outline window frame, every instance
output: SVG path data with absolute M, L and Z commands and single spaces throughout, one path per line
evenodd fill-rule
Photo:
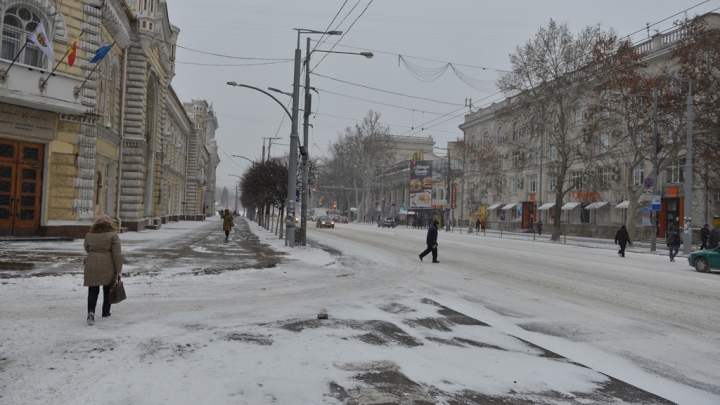
M 0 59 L 11 61 L 17 56 L 16 63 L 40 69 L 47 69 L 47 57 L 29 38 L 36 26 L 43 22 L 49 22 L 44 26 L 47 37 L 47 40 L 52 44 L 54 36 L 54 27 L 40 10 L 30 4 L 19 3 L 15 3 L 4 9 L 0 21 Z M 22 27 L 18 27 L 11 25 L 6 25 L 5 21 L 8 14 L 17 10 L 12 16 L 18 20 Z M 27 10 L 31 15 L 29 21 L 20 15 L 21 10 Z M 14 44 L 11 50 L 6 55 L 6 46 L 12 42 Z M 6 34 L 6 27 L 9 33 L 17 34 L 17 38 L 13 38 Z M 19 51 L 27 41 L 27 45 L 18 56 Z M 35 61 L 29 60 L 29 53 L 32 54 Z M 29 30 L 27 28 L 30 24 L 34 24 L 33 28 Z M 12 41 L 6 41 L 6 38 L 12 38 Z

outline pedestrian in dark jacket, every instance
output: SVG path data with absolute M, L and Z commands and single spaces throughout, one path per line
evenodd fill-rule
M 720 244 L 720 229 L 716 225 L 710 234 L 709 239 L 708 247 L 709 249 L 713 249 L 717 248 Z
M 480 227 L 481 223 L 480 219 L 478 218 L 476 221 L 475 225 L 476 229 L 476 232 L 479 232 Z
M 615 239 L 615 244 L 618 244 L 620 246 L 620 250 L 618 252 L 619 256 L 625 257 L 625 253 L 626 245 L 628 244 L 632 245 L 628 232 L 625 225 L 622 225 L 620 229 L 616 232 Z
M 486 222 L 484 218 L 483 218 L 480 223 L 481 229 L 481 231 L 485 232 L 486 228 Z
M 542 233 L 543 225 L 540 219 L 539 221 L 538 219 L 537 224 L 538 235 L 541 235 Z
M 666 242 L 669 249 L 669 256 L 671 262 L 675 262 L 674 258 L 675 258 L 679 251 L 680 241 L 680 237 L 678 225 L 674 224 L 670 226 L 670 227 L 666 235 Z
M 88 255 L 84 263 L 84 286 L 89 287 L 88 294 L 88 310 L 87 321 L 88 325 L 94 325 L 94 317 L 100 286 L 103 286 L 103 294 L 102 317 L 109 317 L 111 305 L 109 299 L 110 286 L 122 270 L 122 257 L 120 240 L 112 224 L 112 219 L 105 214 L 96 218 L 95 223 L 91 226 L 90 231 L 84 238 L 84 249 Z
M 432 252 L 433 263 L 440 263 L 437 259 L 437 251 L 438 243 L 437 245 L 438 230 L 437 225 L 440 223 L 436 220 L 434 220 L 428 231 L 426 239 L 427 249 L 420 254 L 419 257 L 422 262 L 423 257 Z
M 227 208 L 221 216 L 223 220 L 223 231 L 225 232 L 226 240 L 229 238 L 229 234 L 231 230 L 234 225 L 234 218 L 230 212 L 229 211 Z
M 708 247 L 708 243 L 710 236 L 711 232 L 709 228 L 709 224 L 705 224 L 703 228 L 701 229 L 700 233 L 701 243 L 700 250 L 706 249 Z

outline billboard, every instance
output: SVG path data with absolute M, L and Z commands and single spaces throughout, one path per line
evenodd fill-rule
M 410 180 L 410 184 L 409 188 L 410 192 L 410 204 L 411 208 L 430 208 L 432 199 L 432 161 L 411 161 Z

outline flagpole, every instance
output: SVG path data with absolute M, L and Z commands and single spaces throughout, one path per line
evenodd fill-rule
M 0 83 L 4 83 L 6 78 L 9 71 L 17 60 L 22 52 L 26 47 L 30 41 L 27 38 L 25 43 L 16 55 L 12 62 L 7 69 L 0 71 Z
M 59 66 L 65 59 L 69 54 L 71 52 L 69 51 L 65 53 L 61 59 L 55 66 L 52 70 L 47 78 L 42 80 L 40 86 L 42 91 L 45 87 L 47 83 L 47 82 L 54 73 Z M 85 31 L 81 31 L 81 32 L 78 36 L 73 43 L 73 44 L 77 41 L 78 41 L 80 37 L 84 32 Z
M 75 88 L 74 93 L 75 98 L 79 97 L 79 94 L 82 89 L 90 77 L 94 72 L 97 67 L 98 67 L 99 63 L 96 63 L 92 70 L 91 71 L 80 86 Z

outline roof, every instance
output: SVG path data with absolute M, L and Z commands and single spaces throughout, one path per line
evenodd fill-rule
M 614 208 L 624 209 L 627 209 L 629 206 L 629 202 L 630 201 L 626 200 L 624 201 L 623 201 Z
M 512 204 L 508 204 L 502 207 L 503 210 L 506 210 L 514 208 L 517 204 L 518 203 L 510 203 Z
M 502 205 L 502 203 L 497 203 L 499 204 L 494 204 L 486 208 L 489 210 L 494 209 L 495 209 Z

